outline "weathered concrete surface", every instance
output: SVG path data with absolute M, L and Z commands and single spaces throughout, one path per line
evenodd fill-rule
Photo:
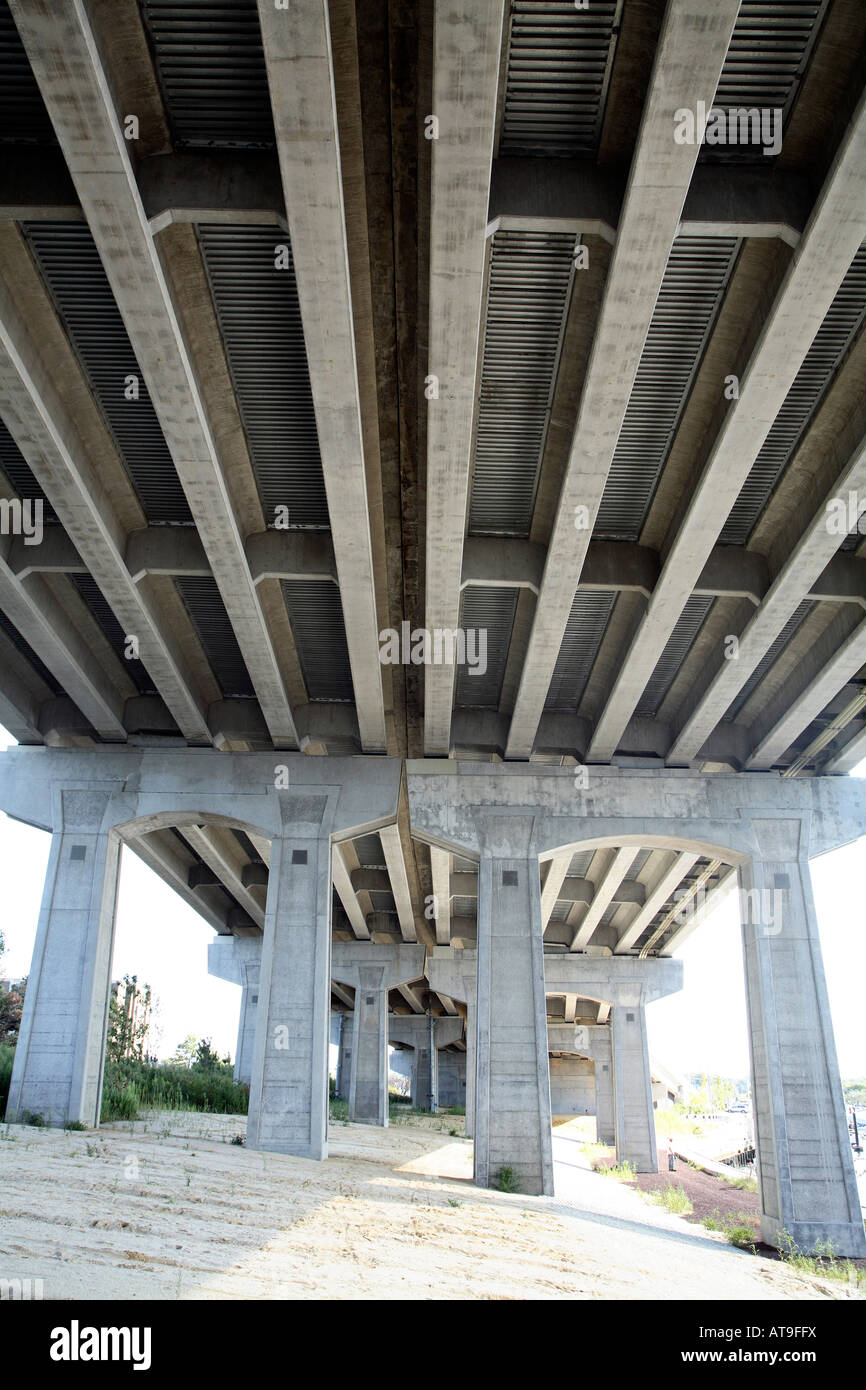
M 388 1019 L 388 1038 L 391 1043 L 413 1048 L 412 1073 L 412 1104 L 420 1109 L 435 1110 L 438 1103 L 438 1066 L 440 1049 L 459 1040 L 463 1032 L 463 1020 L 458 1017 L 404 1016 L 390 1015 Z

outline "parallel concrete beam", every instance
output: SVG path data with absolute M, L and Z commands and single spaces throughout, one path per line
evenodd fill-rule
M 264 929 L 265 911 L 261 902 L 244 882 L 244 872 L 247 862 L 241 846 L 229 830 L 213 826 L 183 826 L 179 832 L 207 867 L 213 872 L 235 901 L 260 929 Z
M 380 829 L 379 834 L 388 872 L 391 890 L 396 906 L 401 933 L 405 942 L 414 942 L 416 938 L 416 931 L 408 878 L 404 859 L 399 826 L 395 823 Z
M 541 907 L 542 929 L 546 928 L 568 871 L 572 857 L 570 853 L 552 858 L 548 863 L 546 873 L 542 883 L 541 894 Z
M 140 657 L 181 732 L 192 742 L 210 743 L 205 700 L 180 645 L 169 629 L 152 593 L 135 585 L 124 562 L 125 531 L 108 482 L 113 470 L 124 470 L 45 289 L 16 228 L 2 225 L 0 237 L 0 409 L 10 433 L 66 529 L 66 542 L 54 527 L 45 535 L 45 569 L 50 572 L 77 572 L 79 562 L 93 576 L 125 632 L 137 638 Z M 39 581 L 33 575 L 39 561 L 26 555 L 43 547 L 13 546 L 9 556 L 19 582 L 37 592 Z M 77 694 L 78 683 L 68 684 L 64 686 L 97 728 L 99 724 Z M 74 398 L 81 405 L 74 419 L 68 402 Z M 110 737 L 124 736 L 115 723 Z
M 738 639 L 738 656 L 736 661 L 720 660 L 716 670 L 685 720 L 668 755 L 670 763 L 686 762 L 695 757 L 732 702 L 748 681 L 789 619 L 804 600 L 819 589 L 842 538 L 828 527 L 828 503 L 839 497 L 846 499 L 851 491 L 859 495 L 866 487 L 866 442 L 866 437 L 860 441 L 843 471 L 811 518 L 759 607 Z M 829 588 L 840 587 L 838 573 L 829 579 Z M 842 670 L 851 662 L 843 662 Z
M 14 0 L 13 15 L 37 80 L 152 401 L 273 740 L 279 747 L 297 746 L 296 730 L 266 621 L 244 554 L 243 542 L 215 448 L 192 363 L 189 358 L 138 188 L 104 66 L 111 51 L 110 34 L 95 33 L 81 0 L 74 0 L 59 13 L 50 0 Z
M 662 28 L 578 415 L 506 750 L 508 758 L 529 759 L 634 381 L 698 154 L 697 147 L 677 144 L 673 138 L 674 110 L 695 107 L 697 100 L 712 102 L 739 7 L 736 0 L 689 0 L 682 5 L 669 5 Z
M 866 233 L 866 100 L 863 96 L 850 123 L 740 383 L 739 398 L 732 402 L 673 542 L 646 613 L 633 638 L 594 734 L 588 756 L 594 761 L 606 761 L 614 754 L 627 724 L 675 626 L 819 328 Z
M 590 940 L 604 913 L 614 898 L 632 864 L 640 851 L 638 847 L 625 847 L 617 850 L 590 904 L 578 930 L 574 935 L 570 947 L 572 951 L 583 950 Z
M 860 623 L 837 648 L 830 631 L 824 640 L 819 639 L 786 687 L 783 701 L 775 701 L 756 724 L 754 745 L 748 760 L 749 769 L 768 769 L 778 762 L 797 737 L 801 734 L 866 662 L 866 621 Z
M 451 937 L 450 868 L 450 853 L 431 846 L 430 851 L 432 883 L 435 913 L 436 945 L 448 945 Z
M 642 933 L 682 881 L 700 856 L 691 852 L 680 852 L 673 855 L 648 894 L 645 904 L 637 913 L 620 937 L 615 948 L 615 955 L 623 954 L 631 949 Z
M 468 496 L 486 246 L 487 211 L 503 26 L 504 0 L 476 0 L 473 5 L 457 9 L 445 0 L 435 0 L 432 113 L 438 122 L 438 138 L 431 141 L 431 204 L 428 374 L 437 393 L 427 402 L 426 627 L 431 632 L 456 629 L 459 621 L 461 569 Z M 428 756 L 449 755 L 455 666 L 444 663 L 426 665 L 424 702 L 425 750 Z
M 386 750 L 385 717 L 372 550 L 350 284 L 328 9 L 324 2 L 278 8 L 270 0 L 259 0 L 259 14 L 303 327 L 322 464 L 362 746 L 367 752 Z
M 363 912 L 357 898 L 340 846 L 335 844 L 332 849 L 332 870 L 333 884 L 357 938 L 368 939 L 370 935 Z

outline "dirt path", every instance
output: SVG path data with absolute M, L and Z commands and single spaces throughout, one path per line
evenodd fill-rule
M 482 1191 L 471 1186 L 471 1143 L 427 1123 L 394 1126 L 386 1131 L 346 1124 L 332 1125 L 329 1160 L 321 1163 L 247 1150 L 230 1142 L 245 1126 L 238 1117 L 164 1114 L 141 1124 L 108 1126 L 94 1133 L 67 1133 L 14 1126 L 0 1128 L 0 1277 L 42 1278 L 45 1298 L 613 1299 L 622 1298 L 821 1298 L 847 1295 L 796 1276 L 778 1264 L 737 1252 L 721 1240 L 645 1203 L 637 1193 L 581 1167 L 558 1163 L 556 1199 L 542 1199 Z M 581 1147 L 575 1139 L 565 1157 Z

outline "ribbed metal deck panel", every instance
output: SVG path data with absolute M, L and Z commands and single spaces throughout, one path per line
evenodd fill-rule
M 591 864 L 596 850 L 576 851 L 571 860 L 568 871 L 568 877 L 585 878 Z
M 195 629 L 212 672 L 224 697 L 254 698 L 253 687 L 215 580 L 209 577 L 177 577 L 175 583 Z
M 866 246 L 862 246 L 855 257 L 819 329 L 733 507 L 720 537 L 721 544 L 744 545 L 758 521 L 772 493 L 816 413 L 866 316 Z
M 328 581 L 282 580 L 282 588 L 302 672 L 310 701 L 331 702 L 354 702 L 354 693 L 340 595 L 337 586 Z
M 572 283 L 575 237 L 568 234 L 504 231 L 494 235 L 491 255 L 469 521 L 469 533 L 528 536 Z
M 23 499 L 41 500 L 43 504 L 43 521 L 53 523 L 58 520 L 42 489 L 1 418 L 0 421 L 0 467 L 18 494 Z
M 473 674 L 468 662 L 458 668 L 456 682 L 456 704 L 461 707 L 498 708 L 509 649 L 519 591 L 515 588 L 488 586 L 471 586 L 463 591 L 459 623 L 464 634 L 471 630 L 477 634 L 470 649 L 467 639 L 467 650 L 477 660 L 480 655 L 482 634 L 486 633 L 486 670 Z
M 561 923 L 567 921 L 573 905 L 570 901 L 558 900 L 554 905 L 550 913 L 549 922 L 557 922 Z
M 692 596 L 687 602 L 679 618 L 638 704 L 635 714 L 645 717 L 655 717 L 669 689 L 687 656 L 715 600 L 712 596 Z
M 572 0 L 552 4 L 547 0 L 512 0 L 505 90 L 499 146 L 500 155 L 536 155 L 571 156 L 596 153 L 615 46 L 615 28 L 622 0 L 595 0 L 585 9 L 577 10 Z
M 0 629 L 9 640 L 31 665 L 36 673 L 48 687 L 54 695 L 62 694 L 62 688 L 53 675 L 1 609 L 0 612 Z
M 36 80 L 32 72 L 26 52 L 6 0 L 0 0 L 0 144 L 56 145 L 56 138 Z
M 24 225 L 27 240 L 67 333 L 150 524 L 192 525 L 191 514 L 149 395 L 89 228 L 85 224 L 38 222 Z M 127 375 L 138 378 L 139 400 L 127 400 L 124 394 Z
M 809 61 L 820 26 L 828 6 L 828 0 L 742 0 L 713 105 L 720 107 L 762 107 L 781 108 L 785 117 L 790 111 Z M 709 154 L 725 151 L 726 147 L 709 147 Z M 755 155 L 755 148 L 738 147 L 740 151 Z
M 386 867 L 384 855 L 378 833 L 373 833 L 356 838 L 353 843 L 355 852 L 360 865 L 367 868 L 378 868 L 384 870 Z
M 814 606 L 815 600 L 805 600 L 797 609 L 782 629 L 744 686 L 723 716 L 723 722 L 732 722 L 736 720 L 739 713 L 784 650 Z
M 637 541 L 730 279 L 740 243 L 737 239 L 680 237 L 673 244 L 616 447 L 593 533 L 596 538 Z
M 275 246 L 288 246 L 287 237 L 278 228 L 210 226 L 199 227 L 199 238 L 254 473 L 267 523 L 273 526 L 276 506 L 287 506 L 289 528 L 328 529 L 329 520 L 294 267 L 275 269 Z
M 452 917 L 475 917 L 477 913 L 477 898 L 473 896 L 455 895 L 451 901 L 451 913 Z
M 127 658 L 125 654 L 127 636 L 92 576 L 79 574 L 70 576 L 74 586 L 140 693 L 151 695 L 157 693 L 149 674 L 140 660 Z
M 256 0 L 142 0 L 142 11 L 152 50 L 166 113 L 176 147 L 273 147 L 275 139 Z
M 582 696 L 617 597 L 616 590 L 578 590 L 575 596 L 544 706 L 546 711 L 575 712 Z

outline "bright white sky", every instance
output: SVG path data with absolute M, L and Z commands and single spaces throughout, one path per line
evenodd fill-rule
M 159 1005 L 153 1051 L 167 1058 L 186 1034 L 210 1038 L 219 1054 L 234 1053 L 240 1003 L 240 988 L 207 975 L 207 944 L 215 935 L 210 927 L 130 851 L 123 850 L 112 978 L 129 973 L 150 984 Z M 651 1053 L 671 1069 L 685 1074 L 702 1071 L 747 1078 L 749 1069 L 742 957 L 735 895 L 731 895 L 685 944 L 679 956 L 685 962 L 684 991 L 649 1006 L 648 1023 Z M 866 1032 L 863 1027 L 863 992 L 866 975 L 866 910 L 862 868 L 866 841 L 861 840 L 812 862 L 812 877 L 833 1023 L 843 1080 L 866 1077 Z M 50 839 L 49 834 L 0 816 L 0 881 L 4 883 L 2 928 L 7 942 L 2 974 L 16 978 L 29 972 Z M 0 748 L 15 743 L 0 727 Z M 866 776 L 866 762 L 856 771 Z

